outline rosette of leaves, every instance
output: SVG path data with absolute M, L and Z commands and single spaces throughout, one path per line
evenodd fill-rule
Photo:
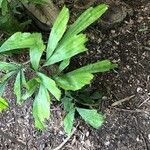
M 80 89 L 86 85 L 90 84 L 93 78 L 95 73 L 108 71 L 118 66 L 112 63 L 108 60 L 99 61 L 95 63 L 84 66 L 80 68 L 64 74 L 64 71 L 69 64 L 72 57 L 80 53 L 87 51 L 85 44 L 88 40 L 85 34 L 81 33 L 84 30 L 91 24 L 95 21 L 107 10 L 107 6 L 104 4 L 95 7 L 91 7 L 84 12 L 71 26 L 67 27 L 67 25 L 69 18 L 69 11 L 65 6 L 61 11 L 52 28 L 49 37 L 47 46 L 45 46 L 40 33 L 24 33 L 18 32 L 14 34 L 8 39 L 6 40 L 0 48 L 0 53 L 5 53 L 16 50 L 29 49 L 30 62 L 31 66 L 30 68 L 26 67 L 24 64 L 20 64 L 12 62 L 0 62 L 0 70 L 6 74 L 1 78 L 1 87 L 4 92 L 4 88 L 7 82 L 15 75 L 16 77 L 14 84 L 14 93 L 16 94 L 17 102 L 20 105 L 25 100 L 35 94 L 35 98 L 33 104 L 33 108 L 32 112 L 34 117 L 36 128 L 42 129 L 46 127 L 45 123 L 45 119 L 49 119 L 50 115 L 51 96 L 53 96 L 59 101 L 61 97 L 61 89 L 67 91 L 75 91 Z M 64 121 L 65 125 L 65 129 L 68 134 L 70 133 L 73 123 L 75 110 L 77 110 L 87 123 L 91 124 L 92 126 L 96 128 L 100 127 L 103 121 L 103 117 L 94 110 L 88 110 L 80 108 L 73 107 L 73 104 L 71 104 L 70 109 L 66 111 L 69 112 L 68 113 Z M 42 71 L 44 67 L 51 68 L 56 62 L 59 66 L 55 74 L 46 74 Z M 25 74 L 30 69 L 34 70 L 35 76 L 27 81 Z M 41 57 L 45 52 L 46 54 L 45 60 L 41 62 Z M 22 90 L 22 86 L 26 88 L 26 91 L 23 95 Z M 95 124 L 94 119 L 99 120 L 99 124 Z

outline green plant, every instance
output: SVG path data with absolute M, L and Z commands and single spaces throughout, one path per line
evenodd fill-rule
M 49 119 L 50 113 L 50 108 L 51 100 L 50 96 L 53 95 L 57 100 L 61 100 L 61 91 L 58 87 L 66 91 L 76 91 L 80 89 L 91 82 L 94 73 L 109 71 L 110 69 L 114 69 L 117 65 L 112 63 L 108 60 L 99 61 L 93 64 L 88 65 L 64 74 L 64 71 L 68 66 L 72 57 L 80 53 L 87 51 L 85 44 L 88 40 L 85 34 L 80 33 L 85 29 L 91 24 L 95 21 L 107 10 L 107 6 L 103 4 L 94 8 L 92 7 L 88 9 L 76 20 L 74 24 L 67 28 L 67 24 L 69 19 L 69 10 L 64 6 L 55 22 L 50 34 L 48 42 L 47 47 L 45 46 L 40 33 L 24 33 L 18 32 L 14 34 L 4 42 L 0 48 L 0 53 L 3 54 L 8 52 L 12 52 L 17 49 L 19 51 L 29 49 L 30 60 L 24 63 L 12 62 L 0 62 L 0 69 L 5 75 L 0 79 L 1 83 L 1 94 L 2 94 L 8 81 L 14 76 L 16 77 L 14 84 L 14 92 L 16 95 L 18 105 L 19 104 L 23 103 L 25 100 L 35 94 L 35 98 L 33 104 L 33 114 L 35 122 L 35 126 L 40 129 L 45 128 L 45 119 Z M 77 110 L 84 120 L 91 125 L 96 128 L 100 127 L 103 122 L 103 116 L 97 113 L 96 110 L 90 110 L 76 107 L 72 101 L 72 97 L 66 97 L 62 99 L 65 101 L 64 105 L 65 109 L 68 113 L 64 121 L 65 127 L 65 131 L 69 134 L 71 131 L 73 123 L 75 110 Z M 26 72 L 31 72 L 35 75 L 27 81 L 27 77 L 25 75 Z M 56 71 L 49 71 L 52 73 L 45 73 L 44 68 L 55 70 Z M 46 54 L 46 58 L 41 59 L 43 53 Z M 26 92 L 22 94 L 22 88 L 26 88 Z M 57 64 L 58 67 L 56 68 L 54 64 Z
M 85 121 L 85 122 L 89 124 L 93 127 L 97 129 L 102 125 L 104 121 L 104 117 L 101 113 L 97 113 L 97 110 L 93 109 L 93 105 L 95 104 L 94 100 L 98 101 L 99 100 L 100 100 L 102 95 L 98 92 L 97 91 L 91 94 L 88 93 L 86 93 L 90 91 L 86 89 L 87 90 L 82 90 L 75 92 L 65 92 L 65 95 L 63 99 L 62 97 L 63 106 L 64 104 L 64 109 L 67 113 L 66 117 L 64 119 L 64 128 L 66 133 L 69 134 L 70 134 L 72 130 L 75 117 L 75 112 L 79 112 L 78 113 Z M 81 108 L 77 105 L 80 104 L 81 104 L 87 107 L 88 108 Z
M 2 12 L 2 15 L 4 15 L 9 11 L 8 4 L 9 3 L 8 0 L 0 0 L 0 8 Z M 38 4 L 43 4 L 48 3 L 48 0 L 19 0 L 23 3 L 29 3 L 27 2 Z M 14 2 L 13 1 L 13 3 L 14 3 Z
M 23 31 L 25 27 L 27 27 L 31 22 L 31 20 L 26 20 L 25 22 L 21 22 L 17 19 L 16 15 L 21 15 L 21 11 L 20 13 L 17 8 L 22 8 L 22 3 L 26 4 L 27 3 L 32 3 L 41 5 L 44 4 L 45 4 L 49 1 L 45 0 L 19 0 L 21 1 L 15 0 L 11 1 L 5 0 L 0 0 L 0 29 L 7 33 L 7 34 L 11 34 L 11 35 L 16 32 L 19 31 Z

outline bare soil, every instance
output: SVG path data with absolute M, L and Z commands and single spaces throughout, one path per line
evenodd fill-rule
M 91 88 L 94 88 L 105 93 L 99 106 L 99 110 L 103 112 L 106 117 L 106 121 L 102 128 L 98 130 L 94 130 L 78 117 L 75 123 L 76 130 L 73 135 L 61 149 L 62 150 L 150 150 L 150 2 L 147 0 L 143 0 L 131 1 L 127 0 L 125 1 L 133 10 L 132 16 L 127 16 L 122 22 L 111 28 L 101 30 L 100 24 L 96 23 L 87 29 L 86 32 L 89 38 L 89 42 L 87 46 L 89 49 L 88 53 L 79 56 L 74 59 L 72 63 L 72 67 L 75 68 L 80 65 L 84 65 L 98 60 L 109 59 L 114 62 L 115 62 L 120 66 L 116 70 L 102 74 L 97 74 Z M 61 144 L 67 136 L 64 132 L 62 123 L 64 115 L 61 104 L 54 103 L 52 106 L 52 113 L 51 120 L 48 121 L 48 130 L 43 132 L 39 131 L 34 128 L 33 118 L 31 114 L 32 104 L 32 99 L 27 101 L 21 106 L 16 107 L 15 98 L 11 91 L 12 82 L 10 82 L 7 89 L 5 96 L 10 102 L 10 109 L 0 114 L 0 150 L 22 150 L 26 149 L 31 150 L 54 150 L 54 148 Z M 67 4 L 71 9 L 72 13 L 75 16 L 76 9 L 73 9 L 73 4 L 68 2 Z M 119 102 L 114 104 L 113 103 L 117 101 Z M 58 5 L 62 5 L 60 2 Z

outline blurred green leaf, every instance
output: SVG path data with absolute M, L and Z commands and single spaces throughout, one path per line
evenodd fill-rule
M 41 82 L 47 89 L 47 91 L 48 89 L 50 93 L 58 100 L 59 100 L 61 96 L 61 92 L 58 88 L 54 80 L 53 80 L 42 73 L 38 72 L 38 76 L 40 77 L 41 81 Z
M 45 119 L 49 119 L 50 115 L 50 99 L 49 94 L 46 88 L 42 85 L 40 85 L 39 91 L 36 97 L 35 98 L 33 105 L 33 114 L 35 122 L 35 126 L 40 129 L 44 129 L 46 127 L 44 121 L 45 123 Z
M 93 73 L 104 72 L 108 71 L 117 67 L 117 64 L 114 64 L 112 63 L 108 60 L 102 60 L 104 61 L 99 61 L 95 63 L 88 65 L 82 67 L 71 72 L 74 73 L 83 73 L 81 72 Z
M 0 7 L 1 9 L 2 5 L 3 0 L 0 0 Z
M 63 75 L 59 76 L 58 76 L 54 78 L 57 84 L 62 88 L 66 90 L 73 90 L 73 91 L 81 89 L 82 87 L 88 84 L 90 84 L 90 82 L 93 78 L 93 77 L 92 73 L 103 72 L 107 71 L 116 67 L 118 66 L 116 64 L 112 64 L 109 60 L 105 60 L 103 61 L 102 61 L 92 64 L 85 66 L 75 70 Z
M 81 116 L 85 121 L 85 122 L 89 124 L 93 127 L 97 129 L 101 127 L 104 122 L 104 116 L 98 113 L 97 112 L 96 110 L 92 109 L 85 109 L 76 107 L 76 109 Z
M 14 92 L 17 98 L 17 103 L 20 104 L 21 104 L 21 75 L 20 71 L 19 71 L 16 77 L 16 79 L 14 85 Z
M 65 5 L 59 14 L 53 26 L 49 37 L 47 49 L 46 56 L 47 54 L 47 60 L 48 60 L 50 56 L 51 56 L 55 49 L 59 41 L 62 37 L 67 27 L 67 25 L 69 18 L 69 11 L 67 7 L 66 9 Z
M 75 108 L 69 111 L 69 112 L 64 119 L 64 129 L 67 134 L 70 135 L 72 130 L 74 121 L 75 113 Z
M 1 112 L 6 109 L 7 109 L 9 105 L 8 104 L 6 100 L 1 97 L 0 98 L 0 112 Z
M 19 22 L 13 15 L 14 14 L 7 13 L 6 15 L 0 16 L 0 29 L 10 34 L 13 34 L 14 32 L 23 31 L 23 30 L 25 27 L 26 26 L 32 22 L 29 20 L 22 23 Z
M 90 73 L 83 72 L 81 73 L 75 73 L 71 72 L 69 73 L 68 73 L 59 77 L 55 77 L 54 79 L 59 86 L 63 89 L 66 90 L 70 90 L 75 91 L 80 89 L 84 86 L 88 84 L 90 84 L 91 80 L 93 79 L 93 75 Z
M 6 85 L 8 81 L 16 72 L 17 71 L 13 71 L 11 72 L 10 72 L 6 74 L 0 78 L 0 96 L 2 96 L 5 90 Z
M 18 49 L 29 48 L 30 50 L 30 57 L 31 63 L 34 69 L 37 70 L 38 68 L 40 59 L 45 48 L 45 46 L 43 42 L 42 37 L 40 33 L 24 33 L 18 32 L 14 34 L 8 39 L 8 40 L 4 42 L 0 48 L 0 53 L 15 50 L 13 49 Z
M 5 90 L 5 89 L 7 82 L 7 81 L 2 82 L 4 83 L 0 83 L 0 96 L 2 96 Z
M 85 46 L 86 45 L 84 45 L 87 40 L 86 36 L 83 34 L 78 34 L 80 35 L 76 35 L 69 38 L 71 39 L 66 40 L 63 44 L 59 45 L 58 49 L 57 47 L 53 55 L 49 58 L 45 64 L 45 66 L 51 65 L 58 62 L 66 59 L 71 58 L 71 57 L 76 55 L 87 50 Z
M 34 42 L 35 40 L 34 45 L 33 44 L 30 48 L 30 60 L 32 65 L 35 70 L 38 70 L 40 59 L 44 50 L 45 50 L 45 46 L 42 39 L 42 35 L 38 33 L 35 33 L 31 35 L 34 37 Z
M 19 67 L 19 65 L 13 63 L 1 62 L 0 60 L 0 70 L 3 71 L 13 71 L 18 69 Z
M 0 53 L 16 49 L 27 48 L 28 48 L 32 47 L 35 43 L 35 37 L 30 33 L 24 33 L 18 32 L 14 34 L 4 42 L 0 48 Z
M 7 0 L 0 0 L 0 7 L 2 11 L 2 15 L 5 15 L 8 11 L 8 4 Z
M 2 83 L 11 78 L 16 72 L 17 71 L 12 71 L 8 73 L 7 73 L 3 76 L 0 78 L 0 83 Z
M 82 90 L 72 93 L 72 96 L 76 99 L 76 103 L 77 102 L 80 104 L 87 106 L 91 106 L 95 105 L 93 106 L 99 105 L 99 103 L 102 98 L 102 93 L 101 93 L 97 91 L 94 92 L 94 91 L 86 89 L 84 90 L 80 89 Z
M 27 32 L 25 33 L 18 32 L 14 33 L 10 38 L 8 38 L 0 48 L 0 52 L 10 51 L 11 50 L 25 48 L 31 48 L 37 46 L 38 44 L 42 44 L 40 43 L 38 43 L 40 38 L 41 38 L 41 34 L 39 33 L 32 33 L 32 34 Z
M 108 8 L 107 5 L 103 4 L 99 5 L 93 8 L 94 7 L 91 7 L 88 9 L 83 13 L 79 17 L 75 22 L 74 24 L 70 26 L 70 27 L 67 31 L 63 39 L 63 41 L 70 38 L 71 37 L 78 34 L 82 31 L 86 29 L 88 26 L 94 22 L 103 15 Z
M 67 112 L 71 111 L 74 107 L 74 103 L 72 102 L 73 98 L 67 97 L 65 96 L 62 100 L 62 101 L 64 105 L 64 110 Z
M 90 96 L 91 99 L 96 100 L 100 100 L 102 98 L 103 94 L 101 92 L 97 91 L 93 92 Z

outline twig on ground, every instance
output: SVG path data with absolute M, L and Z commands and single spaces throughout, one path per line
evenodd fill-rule
M 21 64 L 25 65 L 28 65 L 30 62 L 30 60 L 27 61 Z
M 3 37 L 4 33 L 3 32 L 0 36 L 0 39 Z
M 142 134 L 140 134 L 143 140 L 145 148 L 145 150 L 148 150 L 149 148 L 145 138 L 142 132 L 140 133 Z
M 148 98 L 141 103 L 138 107 L 139 108 L 140 107 L 145 103 L 149 101 L 150 97 Z
M 0 135 L 1 135 L 6 139 L 8 139 L 15 143 L 20 145 L 24 147 L 26 147 L 26 144 L 21 141 L 20 141 L 6 133 L 0 129 Z
M 150 47 L 146 46 L 144 46 L 144 49 L 148 51 L 150 51 Z
M 122 103 L 131 99 L 134 97 L 135 97 L 135 95 L 131 95 L 131 96 L 125 98 L 115 102 L 110 106 L 114 106 L 113 107 L 121 104 Z
M 150 114 L 150 111 L 138 109 L 133 110 L 129 109 L 125 109 L 114 107 L 110 107 L 118 111 L 121 111 L 133 113 L 143 113 Z
M 140 135 L 144 143 L 145 149 L 146 150 L 148 150 L 149 149 L 144 135 L 142 131 L 140 130 L 138 122 L 137 117 L 134 116 L 137 129 L 139 131 L 139 135 Z
M 57 147 L 52 150 L 58 150 L 62 149 L 62 148 L 69 140 L 73 135 L 75 132 L 77 127 L 75 128 L 74 128 L 71 134 L 69 135 L 71 136 L 69 136 Z

